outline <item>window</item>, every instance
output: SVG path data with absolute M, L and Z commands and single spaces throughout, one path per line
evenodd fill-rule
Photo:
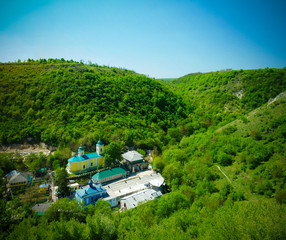
M 94 200 L 92 196 L 91 198 L 91 202 L 95 201 Z
M 91 162 L 91 168 L 93 166 L 93 162 Z
M 85 165 L 83 165 L 83 169 L 85 169 Z
M 100 152 L 102 152 L 102 148 L 101 147 Z

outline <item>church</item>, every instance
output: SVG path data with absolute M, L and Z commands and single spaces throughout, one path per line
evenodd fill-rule
M 68 158 L 67 171 L 73 174 L 77 174 L 85 172 L 92 170 L 97 169 L 98 166 L 103 166 L 104 162 L 104 145 L 100 139 L 96 145 L 96 152 L 85 154 L 84 152 L 84 148 L 81 146 L 79 147 L 78 152 L 76 155 L 69 159 Z

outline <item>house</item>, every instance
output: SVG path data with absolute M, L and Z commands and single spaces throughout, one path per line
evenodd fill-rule
M 100 139 L 96 145 L 96 152 L 94 152 L 86 154 L 84 153 L 84 149 L 81 145 L 78 150 L 78 154 L 69 159 L 68 158 L 67 171 L 70 173 L 76 174 L 89 171 L 95 169 L 100 166 L 103 166 L 104 162 L 104 145 Z
M 44 204 L 37 204 L 32 207 L 32 211 L 35 211 L 36 212 L 38 216 L 40 216 L 47 211 L 47 210 L 51 205 L 53 203 L 48 203 Z
M 47 192 L 49 189 L 49 183 L 43 183 L 45 184 L 41 184 L 39 187 L 41 192 Z
M 134 194 L 127 196 L 121 199 L 120 203 L 121 207 L 122 210 L 127 209 L 135 208 L 137 207 L 139 203 L 143 203 L 147 201 L 153 200 L 162 196 L 162 194 L 160 191 L 156 191 L 152 189 L 147 189 L 143 190 Z
M 11 174 L 8 174 L 7 178 L 8 182 L 7 187 L 10 188 L 20 187 L 25 186 L 32 181 L 32 177 L 29 175 L 25 173 L 15 171 Z
M 123 163 L 125 163 L 126 164 L 128 169 L 133 172 L 141 170 L 143 170 L 147 165 L 142 155 L 136 151 L 132 150 L 134 151 L 129 151 L 123 154 L 122 155 L 123 159 Z
M 85 207 L 86 206 L 90 204 L 95 204 L 99 199 L 104 197 L 106 193 L 106 189 L 104 188 L 100 185 L 94 185 L 91 179 L 88 187 L 76 190 L 76 198 L 79 203 L 83 203 Z
M 118 168 L 114 168 L 106 170 L 99 172 L 94 175 L 93 175 L 92 179 L 94 183 L 102 183 L 110 181 L 116 179 L 126 177 L 127 173 L 127 171 L 119 167 Z

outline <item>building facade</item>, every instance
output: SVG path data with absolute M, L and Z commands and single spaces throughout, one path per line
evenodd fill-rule
M 106 170 L 99 172 L 92 176 L 92 179 L 94 183 L 102 183 L 114 180 L 120 178 L 126 177 L 127 175 L 127 171 L 123 169 L 118 167 L 119 168 L 114 168 Z
M 76 198 L 79 203 L 83 203 L 84 207 L 85 206 L 92 204 L 95 204 L 99 199 L 103 198 L 106 194 L 106 189 L 104 188 L 100 185 L 94 185 L 91 179 L 88 187 L 76 190 L 76 195 L 75 193 Z
M 32 181 L 32 177 L 26 173 L 18 172 L 14 170 L 15 171 L 13 171 L 6 175 L 6 177 L 8 181 L 7 188 L 11 188 L 22 187 L 27 185 L 31 183 Z
M 68 172 L 75 174 L 86 172 L 95 169 L 99 166 L 103 166 L 104 162 L 104 145 L 100 139 L 96 145 L 96 152 L 85 154 L 84 152 L 84 148 L 81 146 L 79 147 L 77 155 L 74 156 L 68 160 L 67 168 Z

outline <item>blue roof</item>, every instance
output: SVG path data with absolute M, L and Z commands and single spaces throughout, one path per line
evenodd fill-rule
M 100 138 L 97 144 L 98 145 L 100 146 L 103 145 L 102 140 L 101 142 Z
M 96 158 L 100 156 L 96 153 L 98 152 L 94 152 L 92 153 L 84 154 L 89 158 Z
M 45 184 L 42 184 L 38 187 L 42 188 L 45 187 L 49 187 L 49 183 L 43 183 Z
M 77 155 L 76 155 L 68 160 L 68 162 L 70 162 L 83 161 L 88 159 L 100 157 L 99 156 L 96 152 L 92 152 L 94 153 L 89 153 L 84 155 L 80 157 Z
M 85 195 L 86 196 L 94 194 L 97 194 L 102 192 L 106 192 L 106 189 L 100 185 L 95 185 L 92 183 L 91 182 L 87 188 L 85 188 L 76 190 L 76 194 L 80 196 L 82 199 Z
M 92 179 L 96 181 L 97 180 L 105 179 L 106 178 L 121 174 L 126 175 L 127 173 L 127 171 L 119 167 L 117 168 L 115 168 L 106 170 L 99 172 L 94 175 L 93 175 Z

